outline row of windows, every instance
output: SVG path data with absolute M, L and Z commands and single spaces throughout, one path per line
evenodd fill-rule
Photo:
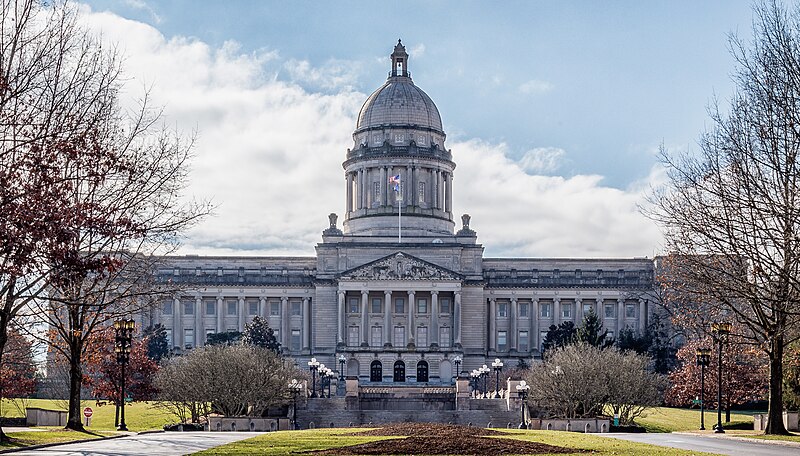
M 617 310 L 617 304 L 604 304 L 604 318 L 616 318 Z M 552 314 L 552 303 L 540 303 L 540 316 L 543 318 L 550 318 Z M 573 304 L 561 304 L 561 318 L 573 318 Z M 625 304 L 625 318 L 636 318 L 637 314 L 636 304 Z M 521 302 L 519 316 L 524 317 L 528 316 L 528 312 L 527 305 Z M 584 316 L 594 309 L 594 304 L 583 304 L 583 310 Z M 503 317 L 507 316 L 505 308 L 501 310 L 500 302 L 498 305 L 498 316 Z M 505 302 L 502 307 L 505 307 Z M 523 306 L 525 307 L 523 311 Z
M 370 346 L 377 347 L 383 346 L 383 332 L 384 328 L 381 326 L 372 326 L 370 329 Z M 347 342 L 349 346 L 355 347 L 360 345 L 361 341 L 361 334 L 359 326 L 354 325 L 348 327 L 348 335 Z M 392 344 L 395 346 L 403 346 L 407 343 L 406 338 L 406 328 L 403 326 L 395 326 L 393 329 L 393 335 Z M 439 339 L 438 343 L 440 347 L 450 347 L 451 343 L 451 327 L 439 327 Z M 419 346 L 426 346 L 429 344 L 428 337 L 428 327 L 424 326 L 420 326 L 416 328 L 416 335 L 415 344 Z
M 239 307 L 238 300 L 225 300 L 223 304 L 227 315 L 231 316 L 238 315 L 238 311 Z M 213 316 L 217 314 L 217 306 L 218 302 L 215 300 L 203 300 L 203 306 L 205 315 Z M 196 301 L 192 300 L 181 301 L 181 306 L 182 315 L 195 315 L 195 309 Z M 254 316 L 259 314 L 259 301 L 255 300 L 248 300 L 246 303 L 247 315 Z M 302 306 L 301 302 L 295 301 L 289 302 L 291 315 L 298 316 L 302 316 Z M 269 306 L 271 316 L 280 316 L 280 302 L 270 301 Z M 164 301 L 162 308 L 162 315 L 173 315 L 173 301 Z
M 291 351 L 297 351 L 301 350 L 301 331 L 298 329 L 292 329 L 290 333 L 290 339 L 289 343 Z M 183 333 L 184 338 L 183 340 L 185 349 L 192 349 L 195 345 L 195 335 L 194 328 L 184 328 Z M 173 347 L 173 336 L 171 328 L 167 328 L 166 331 L 168 345 Z M 206 328 L 204 341 L 208 341 L 209 334 L 215 334 L 217 330 L 210 328 Z M 280 329 L 274 329 L 274 335 L 277 340 L 280 341 Z M 236 331 L 236 328 L 229 328 L 228 331 Z
M 371 298 L 369 309 L 370 313 L 379 314 L 383 313 L 383 298 Z M 418 298 L 416 301 L 416 314 L 425 314 L 429 312 L 428 298 Z M 407 310 L 405 298 L 394 298 L 394 314 L 405 314 Z M 361 312 L 361 300 L 358 298 L 351 298 L 348 302 L 348 313 L 357 314 Z M 448 298 L 440 298 L 438 302 L 439 304 L 439 312 L 442 314 L 451 314 L 451 300 Z

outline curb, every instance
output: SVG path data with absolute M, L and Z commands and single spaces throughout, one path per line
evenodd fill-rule
M 789 441 L 785 440 L 775 440 L 754 438 L 736 435 L 722 434 L 703 434 L 688 432 L 674 432 L 671 434 L 687 435 L 707 437 L 722 439 L 736 440 L 738 441 L 758 443 L 764 443 L 773 445 L 800 448 L 800 442 Z

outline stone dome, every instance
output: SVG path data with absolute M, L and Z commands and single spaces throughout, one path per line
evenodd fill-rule
M 423 130 L 432 130 L 443 133 L 442 122 L 438 109 L 430 97 L 413 83 L 409 76 L 390 76 L 386 83 L 370 95 L 362 107 L 359 114 L 355 132 L 358 133 L 369 129 L 392 127 L 408 127 Z

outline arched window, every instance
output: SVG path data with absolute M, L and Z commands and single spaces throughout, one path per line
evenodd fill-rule
M 370 366 L 370 382 L 378 382 L 382 381 L 382 363 L 377 360 L 373 360 Z
M 403 361 L 398 361 L 394 362 L 393 382 L 405 382 L 405 365 Z
M 417 363 L 417 382 L 429 382 L 429 367 L 427 361 L 422 360 Z

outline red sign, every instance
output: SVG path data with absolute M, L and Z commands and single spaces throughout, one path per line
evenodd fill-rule
M 90 407 L 86 407 L 83 409 L 83 413 L 86 418 L 90 418 L 93 414 L 93 409 Z

